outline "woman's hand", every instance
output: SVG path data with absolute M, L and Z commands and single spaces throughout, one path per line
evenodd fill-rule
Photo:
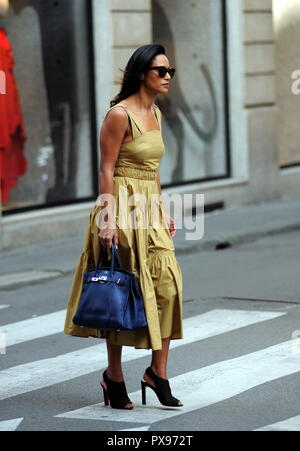
M 116 248 L 118 248 L 118 242 L 117 225 L 114 223 L 118 221 L 114 215 L 114 171 L 116 163 L 125 134 L 128 127 L 128 115 L 124 108 L 115 108 L 108 111 L 105 117 L 101 128 L 100 137 L 100 159 L 99 182 L 99 194 L 104 196 L 104 203 L 103 207 L 106 208 L 108 207 L 107 218 L 100 215 L 98 226 L 100 231 L 98 235 L 102 244 L 107 247 L 111 247 L 113 241 Z M 105 199 L 108 194 L 108 200 Z M 112 200 L 110 196 L 113 196 Z
M 176 233 L 175 221 L 172 217 L 168 216 L 165 212 L 165 214 L 167 221 L 170 232 L 172 237 L 174 237 Z
M 118 234 L 117 230 L 116 225 L 115 223 L 107 223 L 101 230 L 99 234 L 99 237 L 102 244 L 107 247 L 111 248 L 112 244 L 113 241 L 115 246 L 118 250 Z

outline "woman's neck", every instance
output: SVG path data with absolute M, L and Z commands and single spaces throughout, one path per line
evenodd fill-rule
M 131 101 L 135 104 L 136 110 L 142 113 L 144 113 L 151 112 L 153 103 L 154 103 L 155 97 L 156 96 L 148 96 L 150 95 L 144 92 L 138 92 L 131 97 Z

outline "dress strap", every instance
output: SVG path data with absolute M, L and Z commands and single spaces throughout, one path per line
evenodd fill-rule
M 147 132 L 144 127 L 143 125 L 131 111 L 124 105 L 124 106 L 131 115 L 133 118 L 139 129 L 142 130 L 143 134 Z M 161 113 L 157 105 L 156 104 L 152 104 L 154 105 L 154 112 L 160 128 L 161 129 Z M 121 105 L 120 103 L 119 105 Z
M 116 107 L 119 106 L 123 107 L 127 113 L 128 116 L 131 124 L 133 139 L 137 138 L 137 137 L 142 135 L 142 134 L 147 132 L 144 127 L 142 123 L 138 120 L 134 113 L 129 110 L 127 106 L 121 103 L 120 103 L 111 107 L 107 112 Z M 154 113 L 158 123 L 161 132 L 161 112 L 159 108 L 156 104 L 153 104 L 154 108 Z
M 122 104 L 126 110 L 129 116 L 134 123 L 137 128 L 140 132 L 141 134 L 146 132 L 144 131 L 146 131 L 141 123 L 136 117 L 128 108 L 126 105 L 119 103 L 120 107 Z
M 131 126 L 133 138 L 134 139 L 136 138 L 145 132 L 144 128 L 143 127 L 139 122 L 134 115 L 128 108 L 126 105 L 120 103 L 116 105 L 115 105 L 108 110 L 110 110 L 115 107 L 120 106 L 124 108 L 127 113 L 128 116 L 131 124 Z
M 159 108 L 155 103 L 154 106 L 155 115 L 159 123 L 160 128 L 161 130 L 161 112 Z

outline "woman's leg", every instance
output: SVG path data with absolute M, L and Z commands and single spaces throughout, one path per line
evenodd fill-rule
M 170 341 L 170 337 L 168 338 L 162 339 L 162 350 L 156 351 L 152 351 L 152 360 L 151 365 L 152 373 L 150 373 L 154 380 L 145 372 L 143 378 L 145 382 L 154 387 L 157 393 L 157 395 L 161 403 L 164 405 L 179 407 L 183 406 L 180 400 L 179 400 L 172 395 L 170 387 L 166 382 L 161 383 L 156 377 L 163 379 L 168 380 L 167 373 L 167 364 Z M 144 394 L 144 388 L 142 383 L 143 399 L 143 403 L 145 403 Z M 155 379 L 159 383 L 159 387 L 156 387 Z
M 108 369 L 107 367 L 106 373 L 109 379 L 115 382 L 122 382 L 124 379 L 122 369 L 121 359 L 122 353 L 122 346 L 114 345 L 108 343 L 108 340 L 106 340 L 108 357 Z M 134 406 L 134 404 L 126 404 L 126 407 L 130 407 Z
M 108 358 L 108 363 L 107 374 L 109 378 L 110 379 L 116 382 L 120 382 L 123 381 L 123 377 L 121 361 L 122 351 L 122 346 L 114 345 L 110 344 L 107 339 L 106 341 Z
M 170 342 L 170 338 L 165 338 L 163 339 L 162 340 L 162 350 L 154 351 L 152 352 L 152 356 L 151 367 L 154 372 L 157 376 L 162 378 L 164 379 L 168 379 L 167 374 L 167 365 L 168 357 Z M 145 373 L 144 376 L 144 380 L 149 383 L 153 385 L 155 388 L 155 384 L 149 376 Z

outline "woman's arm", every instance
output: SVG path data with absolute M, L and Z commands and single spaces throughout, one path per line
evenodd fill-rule
M 176 233 L 176 228 L 174 219 L 167 214 L 166 213 L 164 208 L 163 209 L 164 213 L 166 217 L 167 223 L 172 237 L 174 237 Z M 158 171 L 157 170 L 157 175 L 156 179 L 158 187 L 158 192 L 159 190 L 160 195 L 162 195 L 161 188 L 160 179 L 160 175 Z M 161 202 L 163 206 L 164 207 L 163 201 L 161 197 Z
M 100 157 L 99 180 L 99 194 L 102 195 L 107 194 L 113 196 L 113 180 L 115 164 L 118 157 L 120 148 L 128 126 L 128 119 L 127 114 L 122 107 L 110 110 L 106 116 L 101 129 L 100 136 Z M 110 247 L 113 236 L 112 232 L 115 228 L 114 207 L 114 203 L 108 196 L 108 200 L 105 200 L 103 204 L 103 208 L 107 208 L 107 213 L 103 219 L 106 223 L 105 228 L 107 233 L 99 234 L 100 238 Z
M 159 193 L 162 194 L 161 190 L 160 177 L 159 171 L 157 171 L 157 175 L 156 179 Z
M 164 209 L 164 213 L 166 217 L 169 229 L 171 233 L 172 237 L 174 237 L 176 233 L 175 220 L 166 214 L 165 210 Z M 156 179 L 159 193 L 162 195 L 161 188 L 160 179 L 160 175 L 158 171 L 157 170 L 157 175 Z M 161 126 L 163 116 L 160 109 L 158 107 L 158 109 L 160 116 L 160 125 L 162 128 L 162 124 Z M 161 197 L 161 202 L 164 208 L 164 206 L 163 201 Z

